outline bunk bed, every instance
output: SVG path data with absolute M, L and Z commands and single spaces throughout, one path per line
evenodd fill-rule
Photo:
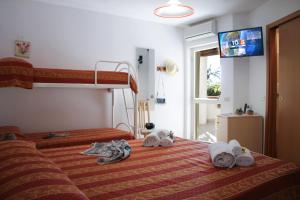
M 97 65 L 95 65 L 95 71 L 85 70 L 71 70 L 63 69 L 35 68 L 33 71 L 34 76 L 33 77 L 33 87 L 69 87 L 84 88 L 107 89 L 124 89 L 130 87 L 133 92 L 137 94 L 137 85 L 135 81 L 130 73 L 125 72 L 115 71 L 119 69 L 117 68 L 113 71 L 98 71 Z M 129 63 L 123 62 L 100 61 L 97 63 L 106 63 L 125 64 L 129 66 Z
M 40 88 L 78 88 L 101 89 L 107 89 L 111 90 L 118 89 L 123 89 L 123 96 L 124 104 L 127 115 L 127 123 L 120 123 L 115 126 L 114 121 L 114 92 L 110 92 L 113 96 L 112 105 L 112 123 L 111 127 L 116 129 L 98 129 L 82 130 L 68 131 L 69 137 L 61 138 L 45 139 L 45 133 L 40 133 L 26 134 L 26 139 L 35 141 L 39 148 L 54 147 L 66 145 L 87 144 L 92 141 L 106 141 L 114 139 L 132 139 L 132 135 L 127 135 L 132 132 L 134 137 L 137 135 L 137 95 L 138 91 L 137 80 L 137 74 L 132 66 L 129 62 L 124 61 L 120 62 L 100 60 L 95 63 L 94 70 L 75 70 L 65 69 L 43 68 L 36 68 L 30 63 L 22 59 L 16 58 L 2 58 L 0 61 L 0 87 L 19 87 L 27 89 Z M 134 120 L 133 125 L 130 123 L 127 104 L 124 91 L 126 89 L 131 89 L 133 105 Z M 115 65 L 114 71 L 105 71 L 100 69 L 104 64 L 111 65 Z M 123 125 L 130 130 L 121 132 L 118 128 Z M 86 133 L 85 137 L 81 136 Z

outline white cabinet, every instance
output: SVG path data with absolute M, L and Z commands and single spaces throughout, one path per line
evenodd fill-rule
M 219 115 L 217 119 L 216 126 L 217 140 L 227 142 L 233 139 L 238 140 L 241 145 L 253 151 L 257 152 L 262 153 L 263 149 L 263 117 L 258 115 L 251 115 L 243 114 L 245 115 L 227 114 L 222 114 L 224 115 Z

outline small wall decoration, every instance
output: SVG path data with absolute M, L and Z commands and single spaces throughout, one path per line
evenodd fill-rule
M 26 58 L 29 58 L 30 54 L 31 43 L 27 41 L 16 40 L 15 43 L 15 56 Z

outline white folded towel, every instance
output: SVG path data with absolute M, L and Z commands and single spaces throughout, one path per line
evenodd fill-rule
M 151 133 L 145 137 L 144 141 L 143 146 L 150 147 L 155 147 L 159 146 L 160 143 L 160 139 L 157 133 L 158 132 L 153 132 Z
M 164 147 L 168 146 L 172 146 L 173 144 L 173 140 L 169 137 L 164 137 L 166 138 L 162 138 L 160 141 L 159 145 Z
M 237 140 L 232 140 L 227 143 L 231 146 L 233 154 L 235 155 L 233 156 L 237 156 L 241 154 L 242 154 L 242 148 L 240 144 Z
M 210 154 L 213 165 L 217 167 L 230 168 L 234 166 L 235 164 L 235 156 L 233 155 L 231 146 L 226 143 L 222 142 L 218 142 L 209 145 L 209 154 Z
M 240 155 L 236 156 L 236 165 L 245 167 L 253 165 L 255 161 L 254 160 L 253 156 L 251 154 L 250 150 L 245 148 L 243 148 L 242 151 L 243 151 Z

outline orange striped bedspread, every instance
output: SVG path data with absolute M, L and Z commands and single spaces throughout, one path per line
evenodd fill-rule
M 173 147 L 160 147 L 154 148 L 142 146 L 142 141 L 138 140 L 134 140 L 128 141 L 132 148 L 131 156 L 127 159 L 117 163 L 106 165 L 100 165 L 96 163 L 97 157 L 81 155 L 80 152 L 88 148 L 88 145 L 48 149 L 42 149 L 41 152 L 60 167 L 77 186 L 82 191 L 92 200 L 117 199 L 146 199 L 167 200 L 190 199 L 258 199 L 268 197 L 272 194 L 285 195 L 283 199 L 291 199 L 299 197 L 297 192 L 300 188 L 299 171 L 295 164 L 281 161 L 277 159 L 271 158 L 257 153 L 253 153 L 256 161 L 255 165 L 251 167 L 235 167 L 231 169 L 222 169 L 214 168 L 211 163 L 208 152 L 207 144 L 183 139 L 178 139 Z
M 62 147 L 67 146 L 71 146 L 83 144 L 90 144 L 94 142 L 102 142 L 109 141 L 117 139 L 122 139 L 129 140 L 134 139 L 134 136 L 129 132 L 118 129 L 108 128 L 98 128 L 96 129 L 86 129 L 66 131 L 53 132 L 56 133 L 66 133 L 68 137 L 61 137 L 48 139 L 44 139 L 49 133 L 50 132 L 34 133 L 30 133 L 24 134 L 26 137 L 25 141 L 26 140 L 32 141 L 36 143 L 36 147 L 39 149 L 45 148 Z
M 22 59 L 18 58 L 13 58 L 10 57 L 6 58 L 0 58 L 0 87 L 19 87 L 27 89 L 32 89 L 33 83 L 33 68 L 32 64 Z
M 43 68 L 34 68 L 32 64 L 20 58 L 9 57 L 7 58 L 0 58 L 0 87 L 19 87 L 28 89 L 32 89 L 34 83 L 58 83 L 81 84 L 95 84 L 95 72 L 92 70 L 77 70 L 61 69 L 49 68 L 51 69 Z M 131 90 L 138 94 L 138 87 L 136 82 L 131 74 L 128 81 L 128 73 L 124 72 L 104 71 L 97 71 L 97 84 L 122 84 L 127 85 L 129 81 Z
M 42 68 L 34 68 L 34 82 L 39 83 L 64 83 L 95 84 L 95 72 L 91 70 L 76 70 L 60 69 L 56 69 L 50 68 L 52 69 Z M 97 74 L 97 84 L 128 84 L 128 73 L 124 72 L 104 71 L 99 71 Z M 138 92 L 138 88 L 136 82 L 131 75 L 129 81 L 131 89 L 136 93 Z
M 63 171 L 56 166 L 53 162 L 46 158 L 35 148 L 35 144 L 31 142 L 19 140 L 14 140 L 10 141 L 0 141 L 0 171 L 1 169 L 0 178 L 0 199 L 3 200 L 88 200 L 85 194 L 81 191 L 74 184 L 66 175 Z

